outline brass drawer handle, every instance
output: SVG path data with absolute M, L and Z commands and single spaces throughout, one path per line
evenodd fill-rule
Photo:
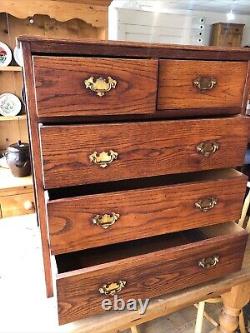
M 195 203 L 195 207 L 199 209 L 203 212 L 206 212 L 214 208 L 217 204 L 218 203 L 218 199 L 214 197 L 207 197 L 209 198 L 204 198 L 199 200 Z
M 105 152 L 97 153 L 96 151 L 92 153 L 89 157 L 90 161 L 95 164 L 102 168 L 105 168 L 115 160 L 118 158 L 118 153 L 112 150 L 107 151 L 109 152 Z
M 204 269 L 208 269 L 214 267 L 218 264 L 220 260 L 218 255 L 215 255 L 210 257 L 204 258 L 203 258 L 198 262 L 198 266 Z
M 97 96 L 101 97 L 103 96 L 113 88 L 113 89 L 116 88 L 117 82 L 117 81 L 113 79 L 109 76 L 105 79 L 101 77 L 95 79 L 92 75 L 91 77 L 87 79 L 84 81 L 86 89 L 90 89 L 91 91 L 95 92 Z
M 204 91 L 211 90 L 215 87 L 217 83 L 217 79 L 216 78 L 201 76 L 193 80 L 193 84 L 198 90 L 202 92 Z
M 196 147 L 197 152 L 201 154 L 206 157 L 208 157 L 213 154 L 217 151 L 218 151 L 220 147 L 219 143 L 218 143 L 214 141 L 207 141 L 199 143 Z
M 112 214 L 96 215 L 92 220 L 93 224 L 97 225 L 103 228 L 104 229 L 108 229 L 110 227 L 119 219 L 120 215 L 116 213 L 110 213 Z
M 120 292 L 125 286 L 127 282 L 123 280 L 118 280 L 120 281 L 109 283 L 110 284 L 105 284 L 101 287 L 99 289 L 100 294 L 110 295 L 112 296 Z

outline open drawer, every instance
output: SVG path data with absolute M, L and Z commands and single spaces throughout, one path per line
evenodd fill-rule
M 239 270 L 241 267 L 247 239 L 247 232 L 234 223 L 223 224 L 167 235 L 160 236 L 87 250 L 56 256 L 58 271 L 56 279 L 58 301 L 59 323 L 63 324 L 77 320 L 90 315 L 103 312 L 102 303 L 103 299 L 112 298 L 116 294 L 125 301 L 129 299 L 142 299 L 151 298 L 211 280 Z
M 115 182 L 107 184 L 99 184 L 62 189 L 49 190 L 49 199 L 47 206 L 50 241 L 50 247 L 53 254 L 59 254 L 126 241 L 148 237 L 221 223 L 239 220 L 248 177 L 235 170 L 228 169 L 207 172 L 157 177 L 138 180 L 131 180 L 124 182 Z

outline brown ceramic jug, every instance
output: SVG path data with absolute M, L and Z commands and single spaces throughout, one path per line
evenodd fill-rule
M 17 143 L 13 144 L 10 145 L 7 149 L 6 153 L 6 157 L 7 163 L 12 173 L 15 177 L 23 177 L 27 176 L 31 174 L 31 168 L 30 157 L 29 144 L 27 143 L 23 143 L 19 140 Z

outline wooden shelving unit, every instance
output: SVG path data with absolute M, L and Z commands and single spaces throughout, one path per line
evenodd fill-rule
M 0 167 L 0 180 L 1 178 L 0 187 L 0 195 L 3 194 L 1 195 L 5 194 L 5 190 L 7 189 L 11 189 L 13 191 L 19 190 L 21 186 L 22 189 L 32 188 L 33 183 L 32 182 L 32 176 L 24 177 L 14 177 L 11 173 L 9 169 L 4 168 Z
M 26 214 L 33 213 L 35 209 L 35 204 L 34 200 L 33 187 L 32 176 L 24 177 L 15 177 L 11 174 L 10 170 L 0 167 L 0 218 L 18 215 L 22 215 Z
M 5 121 L 11 121 L 26 120 L 27 118 L 28 117 L 24 114 L 25 115 L 10 116 L 4 117 L 6 116 L 0 116 L 0 122 Z
M 16 45 L 16 38 L 20 35 L 38 35 L 46 37 L 51 37 L 75 39 L 89 38 L 100 39 L 106 39 L 107 35 L 108 19 L 108 10 L 111 0 L 21 0 L 0 0 L 0 41 L 6 43 L 13 51 Z M 8 205 L 7 209 L 2 210 L 2 216 L 6 214 L 20 214 L 23 208 L 18 208 L 28 196 L 33 196 L 32 189 L 32 179 L 17 179 L 4 169 L 0 170 L 0 218 L 1 216 L 1 205 Z M 27 118 L 23 108 L 19 116 L 13 117 L 6 117 L 0 116 L 0 152 L 5 151 L 9 145 L 18 141 L 28 142 Z M 23 86 L 22 79 L 22 68 L 16 64 L 14 59 L 8 67 L 0 67 L 0 94 L 9 92 L 14 94 L 21 99 Z
M 4 67 L 0 67 L 0 72 L 22 72 L 22 67 L 18 66 L 8 66 Z

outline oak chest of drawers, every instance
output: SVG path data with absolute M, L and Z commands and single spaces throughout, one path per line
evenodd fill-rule
M 24 72 L 39 221 L 41 229 L 46 283 L 48 296 L 52 296 L 51 254 L 55 255 L 58 271 L 55 278 L 58 303 L 59 322 L 62 324 L 101 312 L 101 303 L 103 299 L 117 294 L 125 300 L 132 298 L 151 298 L 223 276 L 240 269 L 247 238 L 247 233 L 235 223 L 239 219 L 246 187 L 247 177 L 234 169 L 242 165 L 247 143 L 248 128 L 244 115 L 249 89 L 249 69 L 250 51 L 241 49 L 227 50 L 186 46 L 158 45 L 112 42 L 73 42 L 21 37 L 24 59 Z

